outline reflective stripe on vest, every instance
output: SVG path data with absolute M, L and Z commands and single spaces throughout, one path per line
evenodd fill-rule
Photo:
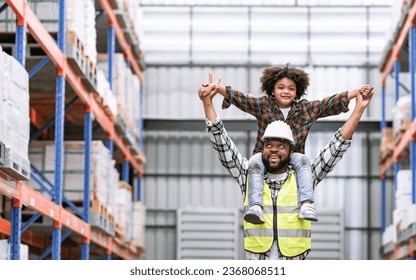
M 263 183 L 263 212 L 265 223 L 263 224 L 254 224 L 244 221 L 244 246 L 245 250 L 256 253 L 260 253 L 267 252 L 271 247 L 273 243 L 274 238 L 273 223 L 274 210 L 273 209 L 273 201 L 272 201 L 270 189 L 266 183 Z M 248 210 L 249 206 L 248 199 L 248 184 L 246 184 L 246 194 L 244 202 L 244 209 Z
M 293 171 L 285 182 L 278 194 L 276 212 L 277 212 L 278 242 L 281 253 L 286 256 L 291 257 L 296 256 L 311 248 L 311 222 L 299 218 L 299 206 L 296 179 Z M 255 225 L 244 221 L 244 244 L 245 250 L 256 253 L 264 253 L 268 251 L 272 245 L 274 239 L 273 222 L 273 204 L 271 196 L 271 192 L 269 187 L 264 181 L 263 186 L 263 197 L 264 215 L 265 223 L 260 225 Z M 247 188 L 244 204 L 246 211 L 248 208 L 248 184 L 246 184 Z

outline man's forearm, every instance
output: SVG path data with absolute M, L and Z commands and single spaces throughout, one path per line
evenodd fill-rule
M 217 118 L 217 115 L 214 106 L 212 102 L 212 100 L 208 101 L 203 101 L 203 104 L 206 118 L 210 121 L 213 122 L 215 122 Z
M 223 125 L 222 121 L 218 119 L 217 121 L 211 123 L 207 122 L 207 129 L 213 149 L 217 152 L 219 160 L 223 166 L 237 182 L 240 187 L 244 198 L 245 192 L 246 174 L 248 167 L 248 160 L 244 158 L 232 140 L 228 135 Z
M 315 158 L 312 164 L 312 169 L 314 180 L 314 186 L 315 186 L 326 177 L 328 173 L 332 171 L 336 165 L 341 159 L 351 144 L 351 140 L 346 139 L 345 140 L 341 134 L 341 129 L 339 129 L 334 135 L 330 142 L 321 150 Z

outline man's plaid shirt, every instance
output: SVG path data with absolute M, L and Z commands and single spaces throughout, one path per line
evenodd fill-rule
M 239 185 L 242 193 L 243 201 L 246 194 L 246 182 L 248 166 L 248 160 L 240 152 L 228 135 L 222 121 L 219 119 L 214 122 L 206 121 L 207 129 L 212 146 L 217 152 L 221 163 L 236 181 Z M 312 166 L 314 181 L 314 187 L 332 170 L 342 157 L 351 144 L 351 140 L 344 140 L 340 133 L 339 129 L 328 144 L 324 147 L 313 161 Z M 283 185 L 285 180 L 279 181 L 270 181 L 266 174 L 265 179 L 271 190 L 273 198 L 276 198 L 280 189 Z M 247 257 L 251 259 L 268 259 L 268 253 L 264 254 L 254 254 L 247 251 Z M 304 259 L 310 251 L 306 251 L 305 253 L 295 258 L 296 259 Z M 294 259 L 285 257 L 279 253 L 278 259 Z M 289 175 L 289 169 L 287 173 Z
M 322 100 L 317 100 L 311 101 L 304 99 L 298 101 L 294 101 L 288 114 L 286 120 L 277 105 L 275 98 L 264 95 L 260 97 L 256 97 L 244 94 L 236 90 L 233 90 L 230 86 L 226 86 L 226 92 L 228 96 L 223 100 L 222 109 L 228 108 L 232 103 L 241 110 L 250 114 L 257 118 L 257 136 L 253 154 L 257 153 L 263 149 L 263 143 L 261 139 L 268 124 L 276 120 L 281 120 L 290 125 L 296 145 L 294 150 L 295 152 L 304 153 L 306 139 L 312 126 L 317 119 L 339 114 L 343 112 L 348 112 L 349 106 L 348 91 L 327 97 Z

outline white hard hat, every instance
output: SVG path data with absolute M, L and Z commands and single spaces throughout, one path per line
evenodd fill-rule
M 289 141 L 291 145 L 295 144 L 293 136 L 292 131 L 289 125 L 282 121 L 278 120 L 279 121 L 274 121 L 267 126 L 263 135 L 262 140 L 266 139 L 267 138 L 275 138 L 284 139 Z

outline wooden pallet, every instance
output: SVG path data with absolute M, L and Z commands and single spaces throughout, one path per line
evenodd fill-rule
M 87 70 L 85 50 L 84 45 L 75 32 L 71 31 L 67 31 L 66 34 L 66 55 L 69 63 L 73 66 L 75 66 L 74 68 L 77 75 L 85 75 Z
M 69 62 L 75 66 L 77 74 L 82 76 L 82 80 L 84 84 L 89 92 L 96 92 L 97 84 L 97 66 L 86 53 L 85 49 L 84 44 L 79 38 L 75 32 L 71 31 L 67 31 L 66 36 L 66 54 Z
M 92 92 L 93 96 L 98 105 L 102 108 L 105 114 L 109 117 L 112 122 L 116 122 L 117 118 L 118 117 L 114 115 L 112 111 L 108 105 L 104 100 L 103 96 L 101 95 L 97 92 Z
M 4 152 L 3 161 L 2 165 L 0 165 L 0 169 L 4 172 L 10 175 L 14 178 L 20 180 L 30 180 L 30 161 L 24 158 L 14 151 L 8 148 L 3 145 L 2 149 Z
M 85 74 L 82 78 L 82 80 L 86 87 L 89 92 L 96 92 L 97 90 L 97 68 L 96 63 L 87 56 L 86 59 L 86 65 Z
M 119 224 L 117 222 L 115 225 L 115 238 L 120 244 L 124 244 L 126 241 L 126 234 L 125 229 L 121 228 Z
M 93 227 L 112 236 L 115 236 L 115 219 L 108 206 L 97 199 L 91 198 L 89 205 L 89 211 L 90 209 L 89 218 L 89 224 Z M 80 210 L 81 214 L 83 211 L 83 201 L 80 200 L 76 201 L 70 201 Z M 69 205 L 64 204 L 64 207 L 69 211 L 73 212 L 73 209 L 68 206 Z
M 112 236 L 115 236 L 115 220 L 114 216 L 109 210 L 108 205 L 104 204 L 97 200 L 91 200 L 90 203 L 90 222 L 91 226 L 95 227 L 101 230 L 102 230 Z
M 393 131 L 392 128 L 385 128 L 383 131 L 383 135 L 382 135 L 380 148 L 379 163 L 382 164 L 390 157 L 392 156 L 394 149 Z

